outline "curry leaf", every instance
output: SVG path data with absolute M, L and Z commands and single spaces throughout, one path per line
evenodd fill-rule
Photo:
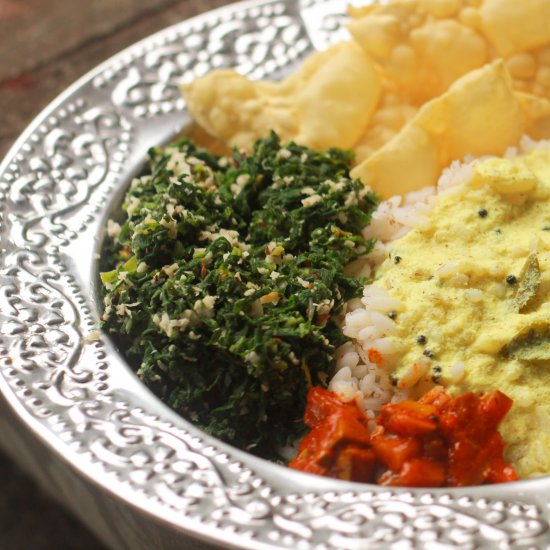
M 507 357 L 520 360 L 537 362 L 542 361 L 550 361 L 550 328 L 549 324 L 539 323 L 538 324 L 523 331 L 512 339 L 506 347 L 502 350 L 501 354 Z
M 535 297 L 540 285 L 541 275 L 538 259 L 536 253 L 531 253 L 528 257 L 523 267 L 519 277 L 519 285 L 513 301 L 518 312 L 522 313 L 532 302 Z

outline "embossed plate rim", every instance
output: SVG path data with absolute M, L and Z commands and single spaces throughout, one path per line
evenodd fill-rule
M 13 323 L 15 333 L 1 335 L 0 390 L 23 424 L 59 457 L 102 490 L 121 499 L 120 504 L 139 508 L 153 520 L 166 522 L 192 537 L 241 548 L 356 548 L 368 543 L 380 547 L 404 539 L 417 548 L 429 543 L 422 531 L 451 546 L 460 546 L 460 540 L 488 544 L 550 543 L 547 492 L 550 487 L 550 477 L 494 487 L 478 487 L 459 490 L 413 490 L 384 488 L 317 478 L 262 461 L 211 438 L 165 407 L 129 373 L 109 340 L 87 345 L 82 339 L 97 326 L 92 283 L 85 278 L 95 269 L 91 257 L 78 266 L 78 247 L 91 237 L 97 239 L 110 203 L 107 198 L 142 161 L 144 139 L 170 137 L 185 120 L 180 99 L 168 94 L 180 66 L 171 57 L 188 53 L 180 42 L 192 34 L 194 26 L 208 28 L 203 37 L 209 45 L 210 32 L 231 19 L 244 20 L 252 42 L 257 34 L 265 41 L 278 39 L 285 46 L 284 38 L 277 35 L 275 19 L 282 16 L 295 36 L 286 39 L 289 52 L 295 43 L 324 43 L 322 17 L 345 5 L 337 0 L 253 0 L 225 6 L 168 27 L 126 48 L 82 77 L 47 106 L 19 137 L 0 166 L 3 254 L 0 262 L 4 328 Z M 170 59 L 161 66 L 170 76 L 155 93 L 167 96 L 140 107 L 140 91 L 125 104 L 118 104 L 115 89 L 130 96 L 134 86 L 161 83 L 146 58 L 166 55 Z M 32 318 L 31 305 L 47 320 L 48 308 L 75 317 L 42 325 Z M 273 44 L 258 43 L 267 57 L 250 70 L 262 71 L 272 61 L 268 74 L 282 68 L 269 57 Z M 49 365 L 50 372 L 29 355 L 27 346 L 35 346 L 37 358 Z M 26 352 L 9 360 L 8 346 Z M 298 49 L 287 57 L 294 62 L 308 49 Z M 53 335 L 61 340 L 49 348 L 43 344 Z M 148 455 L 151 449 L 166 451 L 166 456 Z M 221 45 L 230 49 L 234 62 L 240 56 L 220 39 Z M 197 62 L 192 60 L 186 71 L 196 70 Z M 91 425 L 91 435 L 77 432 Z M 268 20 L 261 29 L 257 18 Z M 78 192 L 84 185 L 86 193 L 83 199 Z M 454 540 L 450 534 L 452 526 L 458 534 Z M 37 406 L 35 395 L 45 396 Z M 50 123 L 48 132 L 39 129 Z

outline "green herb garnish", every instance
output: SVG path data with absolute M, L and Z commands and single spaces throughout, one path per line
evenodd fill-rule
M 257 142 L 250 156 L 236 150 L 230 158 L 213 156 L 184 139 L 165 148 L 151 148 L 147 174 L 134 180 L 122 205 L 127 217 L 115 241 L 118 252 L 101 277 L 106 289 L 103 327 L 118 336 L 139 377 L 167 404 L 215 436 L 265 456 L 275 447 L 286 444 L 302 432 L 306 392 L 311 385 L 324 384 L 334 371 L 333 350 L 344 341 L 336 321 L 347 299 L 360 295 L 365 281 L 345 276 L 343 266 L 368 252 L 372 245 L 361 237 L 361 230 L 368 222 L 377 200 L 358 180 L 349 180 L 350 153 L 335 149 L 321 153 L 290 143 L 282 147 L 276 134 Z

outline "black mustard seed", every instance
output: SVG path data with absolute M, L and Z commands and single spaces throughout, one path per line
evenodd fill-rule
M 488 212 L 485 208 L 481 208 L 483 209 L 478 210 L 478 216 L 482 218 L 483 218 L 487 217 L 488 213 Z
M 517 279 L 516 276 L 512 275 L 508 275 L 506 278 L 506 282 L 510 285 L 512 286 L 516 284 L 517 283 Z

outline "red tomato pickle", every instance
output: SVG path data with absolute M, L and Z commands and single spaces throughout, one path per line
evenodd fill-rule
M 478 396 L 471 392 L 452 398 L 440 388 L 434 388 L 417 401 L 404 401 L 383 406 L 376 421 L 377 425 L 370 434 L 367 418 L 354 402 L 343 403 L 335 393 L 316 386 L 308 394 L 305 422 L 312 429 L 301 441 L 296 458 L 290 462 L 289 467 L 307 472 L 345 480 L 377 483 L 382 485 L 412 487 L 446 487 L 508 482 L 519 479 L 514 469 L 504 458 L 505 444 L 497 430 L 501 422 L 512 406 L 512 400 L 497 390 L 487 395 Z
M 372 480 L 374 470 L 375 456 L 370 447 L 370 439 L 366 417 L 354 403 L 344 403 L 334 393 L 319 387 L 314 387 L 308 392 L 305 422 L 312 429 L 301 441 L 296 458 L 290 462 L 289 467 L 304 471 L 347 480 L 368 482 Z

